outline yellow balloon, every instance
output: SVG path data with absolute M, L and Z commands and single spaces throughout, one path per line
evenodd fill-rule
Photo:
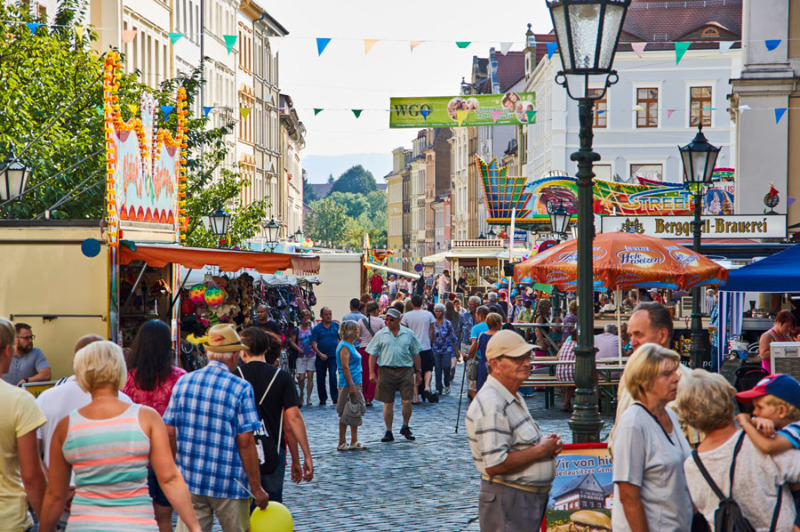
M 293 519 L 289 510 L 282 504 L 278 502 L 270 502 L 265 510 L 256 507 L 252 514 L 250 522 L 251 528 L 251 532 L 293 532 Z

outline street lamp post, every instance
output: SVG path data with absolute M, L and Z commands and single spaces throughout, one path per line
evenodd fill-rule
M 551 231 L 556 237 L 556 241 L 559 242 L 563 239 L 568 231 L 571 215 L 560 200 L 557 207 L 553 202 L 548 202 L 547 208 L 551 224 Z M 561 316 L 560 298 L 560 292 L 558 288 L 554 286 L 552 294 L 552 305 L 553 311 L 552 320 Z
M 263 226 L 267 233 L 267 243 L 270 248 L 270 252 L 274 252 L 276 246 L 278 241 L 278 232 L 280 229 L 280 225 L 276 222 L 274 218 L 271 218 L 270 221 Z
M 702 132 L 702 122 L 698 128 L 698 132 L 693 141 L 685 146 L 679 148 L 684 170 L 684 183 L 693 197 L 694 203 L 693 238 L 693 248 L 696 253 L 700 253 L 702 222 L 701 218 L 703 198 L 711 182 L 718 154 L 721 149 L 710 144 Z M 701 291 L 700 287 L 693 287 L 692 294 L 690 352 L 691 364 L 693 368 L 702 368 L 702 363 L 704 352 L 702 337 L 702 327 L 700 303 Z
M 16 157 L 12 147 L 8 155 L 0 165 L 0 206 L 16 201 L 20 201 L 27 187 L 27 182 L 30 177 L 32 170 Z
M 578 163 L 578 199 L 577 296 L 579 301 L 578 322 L 580 329 L 576 354 L 575 382 L 576 386 L 575 407 L 569 423 L 575 443 L 598 442 L 603 423 L 598 413 L 597 392 L 597 380 L 594 355 L 592 271 L 592 243 L 594 234 L 593 203 L 593 163 L 600 160 L 600 155 L 592 151 L 593 102 L 604 96 L 607 88 L 618 81 L 617 73 L 612 69 L 614 55 L 626 12 L 631 0 L 547 0 L 556 35 L 563 69 L 556 76 L 556 82 L 566 88 L 569 97 L 579 103 L 580 149 L 569 157 Z M 589 86 L 590 76 L 600 76 L 604 78 L 601 90 L 591 90 Z M 571 91 L 580 89 L 576 97 Z
M 218 247 L 222 249 L 222 241 L 226 236 L 228 232 L 231 216 L 221 205 L 215 213 L 209 216 L 209 221 L 211 232 L 218 238 Z
M 295 243 L 300 244 L 304 243 L 304 234 L 300 228 L 298 228 L 296 232 L 294 234 Z

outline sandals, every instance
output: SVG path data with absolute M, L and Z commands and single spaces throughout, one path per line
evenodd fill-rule
M 349 444 L 347 443 L 341 443 L 337 448 L 338 451 L 348 451 L 351 449 Z
M 357 451 L 358 450 L 366 450 L 367 446 L 362 444 L 361 442 L 357 442 L 356 444 L 352 444 L 349 446 L 349 450 Z

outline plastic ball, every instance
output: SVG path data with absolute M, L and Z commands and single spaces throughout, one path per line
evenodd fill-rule
M 251 532 L 293 532 L 293 518 L 287 507 L 278 502 L 270 502 L 266 509 L 255 508 L 250 518 Z
M 197 284 L 190 288 L 189 292 L 189 296 L 192 302 L 197 304 L 205 302 L 206 286 L 203 284 Z
M 205 303 L 211 306 L 217 306 L 223 303 L 227 297 L 227 295 L 224 289 L 220 287 L 216 286 L 212 286 L 207 289 L 205 293 L 204 299 Z

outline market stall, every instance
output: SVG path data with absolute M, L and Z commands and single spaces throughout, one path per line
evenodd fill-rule
M 472 291 L 486 290 L 504 278 L 504 267 L 509 261 L 509 251 L 503 244 L 503 240 L 492 240 L 477 239 L 462 241 L 453 241 L 451 250 L 424 257 L 423 264 L 432 264 L 448 260 L 452 266 L 452 275 L 454 279 L 459 279 L 463 273 L 467 273 L 467 283 Z M 514 248 L 513 253 L 514 260 L 520 260 L 531 252 L 524 248 Z

